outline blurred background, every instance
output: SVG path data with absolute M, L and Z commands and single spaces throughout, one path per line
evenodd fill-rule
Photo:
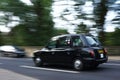
M 109 53 L 116 55 L 120 54 L 120 4 L 120 0 L 0 0 L 0 45 L 12 45 L 27 46 L 28 49 L 28 46 L 43 46 L 48 42 L 51 37 L 56 35 L 63 34 L 67 34 L 86 33 L 90 33 L 95 36 L 99 38 L 103 45 L 107 47 L 109 51 Z

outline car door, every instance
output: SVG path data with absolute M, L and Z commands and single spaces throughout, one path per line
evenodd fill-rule
M 44 57 L 45 61 L 49 63 L 53 63 L 54 61 L 54 48 L 56 48 L 56 40 L 51 40 L 48 44 L 44 49 L 42 52 L 43 52 Z
M 72 57 L 71 55 L 72 51 L 71 53 L 72 49 L 70 48 L 71 42 L 70 41 L 70 37 L 66 36 L 59 38 L 57 45 L 57 48 L 54 49 L 55 52 L 54 57 L 56 61 L 56 63 L 69 63 Z

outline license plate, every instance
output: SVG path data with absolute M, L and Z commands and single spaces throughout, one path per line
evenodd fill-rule
M 100 58 L 104 58 L 104 55 L 102 54 L 100 54 Z
M 104 53 L 103 50 L 98 50 L 98 51 L 100 54 Z

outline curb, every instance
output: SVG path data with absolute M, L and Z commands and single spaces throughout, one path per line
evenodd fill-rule
M 108 56 L 108 59 L 111 60 L 120 60 L 120 56 Z

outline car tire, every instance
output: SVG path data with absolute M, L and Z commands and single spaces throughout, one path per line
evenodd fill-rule
M 42 66 L 43 64 L 43 62 L 41 58 L 39 57 L 35 57 L 34 60 L 35 66 L 38 67 Z
M 81 60 L 77 58 L 75 60 L 74 58 L 73 64 L 73 68 L 78 71 L 82 71 L 84 69 L 84 65 L 82 61 L 83 60 Z

